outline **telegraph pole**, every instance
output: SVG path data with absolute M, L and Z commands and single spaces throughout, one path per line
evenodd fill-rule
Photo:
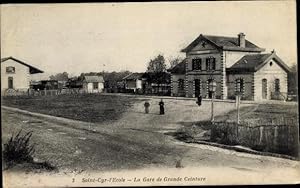
M 211 121 L 213 124 L 214 120 L 214 92 L 212 92 L 211 106 Z
M 240 106 L 239 108 L 240 104 L 240 96 L 238 93 L 236 97 L 238 98 L 236 98 L 237 102 L 237 123 L 240 124 Z
M 210 83 L 209 84 L 209 89 L 211 92 L 211 121 L 213 124 L 214 120 L 214 101 L 215 93 L 217 85 L 215 80 L 211 79 Z

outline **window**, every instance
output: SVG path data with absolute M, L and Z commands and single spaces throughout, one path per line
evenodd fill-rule
M 6 67 L 6 73 L 15 73 L 15 67 L 9 66 L 10 67 Z
M 180 90 L 184 90 L 184 80 L 183 79 L 179 79 L 178 82 L 178 89 Z
M 216 95 L 214 95 L 217 89 L 217 82 L 213 79 L 211 78 L 207 80 L 207 94 L 209 98 L 212 98 Z
M 13 77 L 8 77 L 8 87 L 9 89 L 13 89 Z
M 193 59 L 192 62 L 192 70 L 202 70 L 202 59 Z
M 244 92 L 244 80 L 241 78 L 237 79 L 236 80 L 236 92 L 239 93 L 243 94 Z
M 280 80 L 279 79 L 275 79 L 275 92 L 280 92 Z
M 98 82 L 94 82 L 93 85 L 93 89 L 98 89 Z
M 273 64 L 272 60 L 269 64 L 271 67 Z
M 208 57 L 210 58 L 206 58 L 206 70 L 215 70 L 216 68 L 216 59 L 213 57 Z

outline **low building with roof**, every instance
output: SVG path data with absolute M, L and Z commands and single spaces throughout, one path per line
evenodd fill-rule
M 142 90 L 143 88 L 143 82 L 144 84 L 143 77 L 144 73 L 132 73 L 128 75 L 123 78 L 125 85 L 125 89 L 128 90 L 132 90 L 134 93 L 143 92 Z
M 161 95 L 170 95 L 171 90 L 170 89 L 171 85 L 170 84 L 170 73 L 164 72 L 156 72 L 158 73 L 150 72 L 146 72 L 144 73 L 132 73 L 128 75 L 123 78 L 127 92 L 131 90 L 134 93 L 142 94 Z
M 103 92 L 104 88 L 104 81 L 103 76 L 89 76 L 85 75 L 84 77 L 83 75 L 82 86 L 82 90 L 83 88 L 84 92 L 91 93 L 99 93 Z
M 290 69 L 279 57 L 273 50 L 271 53 L 261 53 L 266 50 L 259 47 L 253 43 L 245 39 L 245 34 L 241 33 L 236 37 L 232 37 L 201 35 L 195 39 L 195 40 L 181 51 L 186 53 L 186 58 L 168 71 L 172 73 L 171 80 L 171 96 L 177 96 L 196 97 L 200 95 L 204 98 L 211 98 L 213 93 L 215 98 L 224 99 L 233 99 L 237 94 L 241 95 L 241 98 L 247 100 L 258 100 L 281 99 L 286 98 L 287 92 L 287 76 L 290 71 Z M 208 88 L 211 83 L 217 84 L 215 93 Z
M 43 71 L 39 69 L 20 60 L 13 57 L 7 57 L 1 59 L 1 93 L 2 95 L 10 93 L 21 92 L 27 92 L 30 87 L 31 76 L 32 74 L 43 73 Z

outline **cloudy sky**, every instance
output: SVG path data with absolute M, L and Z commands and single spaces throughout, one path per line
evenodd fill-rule
M 268 51 L 275 49 L 277 53 L 289 66 L 297 62 L 296 39 L 296 10 L 295 1 L 257 1 L 255 2 L 192 2 L 186 3 L 182 2 L 172 3 L 119 3 L 113 4 L 109 3 L 75 4 L 53 4 L 1 5 L 1 57 L 13 56 L 43 70 L 48 74 L 65 71 L 75 75 L 85 72 L 97 71 L 118 71 L 123 70 L 138 71 L 145 71 L 148 61 L 160 53 L 167 59 L 172 56 L 185 56 L 180 51 L 200 34 L 231 36 L 235 37 L 240 32 L 244 32 L 247 39 L 264 48 Z

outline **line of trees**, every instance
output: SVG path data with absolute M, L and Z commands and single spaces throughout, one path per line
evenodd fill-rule
M 96 72 L 82 73 L 78 76 L 76 76 L 70 77 L 69 73 L 66 72 L 58 73 L 49 77 L 50 80 L 64 81 L 68 81 L 70 79 L 81 79 L 86 75 L 94 75 L 103 76 L 104 79 L 107 87 L 114 87 L 112 86 L 117 84 L 116 83 L 122 80 L 122 78 L 132 73 L 131 71 L 123 71 L 117 72 L 115 71 L 111 72 L 107 72 L 103 71 L 101 72 Z M 148 64 L 146 72 L 153 73 L 160 73 L 165 72 L 167 71 L 167 67 L 171 67 L 170 68 L 175 66 L 181 62 L 184 59 L 178 56 L 176 57 L 170 57 L 168 58 L 169 66 L 167 66 L 167 64 L 165 58 L 162 54 L 158 54 L 158 55 L 149 61 Z

